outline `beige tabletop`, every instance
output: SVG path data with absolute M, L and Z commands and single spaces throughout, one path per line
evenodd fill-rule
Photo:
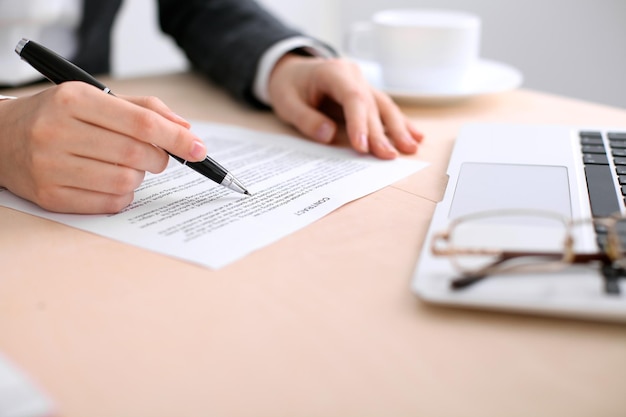
M 117 417 L 232 416 L 276 417 L 315 416 L 626 416 L 626 327 L 621 325 L 437 307 L 422 302 L 409 291 L 409 283 L 434 207 L 445 186 L 447 160 L 460 124 L 471 121 L 626 125 L 626 111 L 526 90 L 517 91 L 441 106 L 403 106 L 427 138 L 416 157 L 432 163 L 427 169 L 380 191 L 345 206 L 313 224 L 222 269 L 214 271 L 11 210 L 0 208 L 0 350 L 16 362 L 56 401 L 63 416 Z M 185 118 L 234 124 L 266 131 L 296 133 L 269 114 L 240 106 L 201 79 L 187 73 L 138 79 L 106 81 L 117 94 L 158 95 Z M 26 94 L 25 90 L 1 93 Z

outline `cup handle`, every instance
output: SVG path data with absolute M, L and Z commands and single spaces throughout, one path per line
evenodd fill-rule
M 346 34 L 344 41 L 344 49 L 349 56 L 356 59 L 375 60 L 373 48 L 373 26 L 372 22 L 362 21 L 360 22 L 356 22 L 352 24 Z

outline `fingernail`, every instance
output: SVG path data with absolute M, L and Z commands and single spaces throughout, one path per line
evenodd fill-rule
M 368 138 L 366 134 L 364 133 L 360 133 L 362 134 L 359 134 L 357 139 L 359 150 L 364 153 L 367 153 L 369 149 L 368 144 Z
M 391 152 L 396 156 L 398 156 L 399 155 L 397 149 L 387 141 L 386 141 L 384 142 L 383 143 L 384 147 Z
M 203 142 L 197 140 L 195 141 L 194 141 L 192 146 L 191 153 L 192 157 L 197 160 L 203 160 L 206 155 L 206 148 Z
M 326 122 L 325 121 L 318 129 L 315 134 L 315 139 L 321 142 L 326 143 L 330 143 L 334 135 L 334 128 L 330 123 Z
M 424 134 L 411 125 L 409 125 L 409 129 L 410 133 L 409 135 L 410 139 L 416 141 L 421 142 L 424 137 Z
M 403 140 L 407 147 L 408 151 L 413 153 L 417 151 L 418 147 L 418 140 L 409 135 L 407 135 Z

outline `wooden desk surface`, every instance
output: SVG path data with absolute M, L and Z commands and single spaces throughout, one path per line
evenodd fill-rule
M 388 188 L 347 205 L 314 224 L 223 269 L 213 271 L 7 209 L 0 209 L 0 349 L 22 367 L 57 401 L 63 416 L 147 416 L 286 416 L 624 416 L 626 412 L 626 327 L 621 325 L 442 308 L 423 303 L 409 291 L 409 282 L 435 203 L 443 191 L 448 157 L 459 125 L 468 121 L 489 121 L 626 125 L 626 111 L 522 90 L 450 105 L 435 107 L 404 107 L 427 137 L 418 155 L 432 166 Z M 268 113 L 243 108 L 194 75 L 181 74 L 108 82 L 118 94 L 156 94 L 185 118 L 218 121 L 269 131 L 295 133 Z

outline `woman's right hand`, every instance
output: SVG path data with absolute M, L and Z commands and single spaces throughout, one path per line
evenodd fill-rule
M 45 90 L 38 94 L 13 100 L 0 101 L 0 184 L 15 194 L 51 211 L 70 213 L 116 213 L 132 202 L 135 190 L 143 180 L 146 171 L 157 173 L 164 170 L 168 162 L 168 156 L 164 149 L 186 160 L 197 161 L 203 160 L 207 152 L 204 143 L 189 130 L 189 123 L 172 112 L 163 102 L 153 97 L 114 97 L 82 82 L 68 82 Z

